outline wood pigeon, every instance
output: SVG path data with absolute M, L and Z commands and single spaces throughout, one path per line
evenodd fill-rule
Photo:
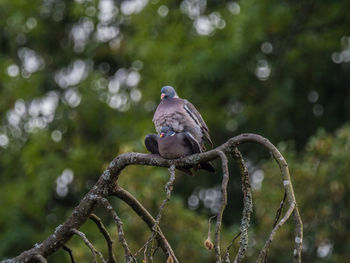
M 157 133 L 160 134 L 163 127 L 167 126 L 172 128 L 176 133 L 189 132 L 199 144 L 202 150 L 205 151 L 204 142 L 206 140 L 213 146 L 212 142 L 209 135 L 209 130 L 202 117 L 195 107 L 188 101 L 184 99 L 179 98 L 174 88 L 170 86 L 164 86 L 161 90 L 161 101 L 156 110 L 154 114 L 153 120 Z
M 175 133 L 175 132 L 172 128 L 168 126 L 164 126 L 161 130 L 160 135 L 154 134 L 150 134 L 146 136 L 145 141 L 145 145 L 148 151 L 154 154 L 158 154 L 166 159 L 175 159 L 196 153 L 202 152 L 201 147 L 194 137 L 188 132 Z M 210 172 L 216 172 L 212 165 L 208 162 L 205 163 L 200 163 L 199 168 L 204 169 Z M 182 170 L 186 172 L 186 173 L 190 172 L 192 174 L 188 169 L 192 167 L 186 167 Z

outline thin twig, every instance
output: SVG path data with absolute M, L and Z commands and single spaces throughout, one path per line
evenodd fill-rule
M 210 239 L 211 233 L 211 224 L 212 218 L 213 220 L 216 216 L 217 218 L 217 215 L 214 215 L 210 217 L 208 221 L 208 239 Z
M 146 244 L 144 251 L 144 263 L 147 263 L 147 246 Z
M 280 206 L 277 211 L 276 214 L 274 222 L 273 227 L 274 228 L 278 222 L 279 218 L 280 218 L 281 214 L 286 198 L 287 196 L 285 191 L 284 196 L 280 204 Z
M 216 261 L 217 263 L 221 263 L 222 261 L 221 257 L 220 244 L 220 232 L 222 221 L 222 219 L 223 213 L 227 203 L 227 187 L 229 178 L 228 165 L 228 161 L 226 155 L 221 151 L 217 151 L 217 155 L 221 158 L 222 162 L 223 176 L 221 188 L 221 201 L 220 208 L 217 215 L 216 227 L 215 232 L 215 243 L 214 248 L 215 246 Z
M 170 175 L 169 181 L 165 184 L 166 197 L 163 201 L 159 209 L 157 216 L 155 220 L 155 223 L 152 228 L 152 233 L 150 237 L 146 242 L 134 255 L 135 256 L 145 248 L 147 248 L 148 244 L 152 241 L 159 232 L 159 225 L 162 215 L 163 210 L 166 204 L 169 202 L 173 188 L 173 184 L 175 180 L 175 165 L 171 165 L 169 169 Z M 175 262 L 178 262 L 173 252 L 169 250 L 168 253 L 170 257 L 171 255 Z
M 145 242 L 147 243 L 145 243 L 135 252 L 133 256 L 135 257 L 142 251 L 144 251 L 144 253 L 146 252 L 148 245 L 151 241 L 150 238 Z
M 91 214 L 89 218 L 93 221 L 94 221 L 100 231 L 104 237 L 107 243 L 108 251 L 108 263 L 116 263 L 116 262 L 113 251 L 113 245 L 112 247 L 113 241 L 110 236 L 102 221 L 99 217 L 94 214 Z
M 156 243 L 158 242 L 152 242 L 151 244 L 150 257 L 150 259 L 149 257 L 151 263 L 153 263 L 153 258 L 156 252 L 160 246 Z
M 217 215 L 213 215 L 215 216 L 211 216 L 208 221 L 208 233 L 207 238 L 204 242 L 204 245 L 206 249 L 211 250 L 214 248 L 214 245 L 211 240 L 211 222 L 213 218 L 217 217 Z
M 156 222 L 155 220 L 145 207 L 130 193 L 126 190 L 119 186 L 110 194 L 119 198 L 129 205 L 140 217 L 148 226 L 151 229 L 151 231 Z M 170 245 L 166 238 L 162 232 L 159 226 L 158 227 L 158 235 L 155 237 L 157 240 L 164 253 L 168 253 L 168 251 L 171 251 L 171 254 L 175 255 L 174 254 L 173 250 Z
M 284 196 L 276 213 L 275 219 L 273 225 L 273 227 L 274 229 L 278 222 L 278 221 L 280 218 L 284 204 L 286 197 L 286 193 L 285 191 Z M 266 247 L 265 251 L 262 261 L 264 263 L 268 262 L 267 261 L 268 254 L 270 245 L 271 243 Z
M 235 258 L 234 263 L 240 263 L 244 257 L 248 246 L 248 231 L 250 224 L 250 215 L 253 209 L 252 199 L 251 186 L 249 180 L 249 176 L 248 171 L 241 153 L 237 148 L 234 148 L 233 157 L 237 161 L 240 171 L 242 184 L 243 200 L 243 206 L 244 204 L 243 210 L 240 229 L 241 234 L 240 241 L 240 246 L 237 254 Z
M 105 209 L 109 212 L 116 223 L 117 225 L 117 230 L 119 242 L 122 244 L 124 250 L 125 262 L 129 263 L 133 261 L 133 260 L 136 261 L 131 252 L 126 240 L 123 229 L 123 223 L 109 202 L 106 198 L 98 198 L 98 202 L 102 205 L 103 205 Z
M 91 250 L 92 256 L 92 263 L 97 263 L 96 253 L 97 254 L 98 254 L 101 259 L 104 263 L 106 263 L 106 261 L 104 259 L 102 254 L 98 251 L 95 248 L 92 244 L 87 238 L 85 234 L 83 232 L 79 231 L 76 229 L 72 229 L 71 232 L 81 237 L 84 242 L 89 248 Z
M 269 237 L 266 242 L 264 246 L 259 254 L 259 256 L 256 262 L 259 263 L 264 262 L 266 261 L 267 251 L 277 231 L 288 219 L 292 213 L 295 208 L 295 203 L 292 203 L 287 211 L 285 215 L 279 222 L 272 230 Z
M 235 235 L 229 244 L 226 249 L 226 251 L 223 257 L 223 261 L 225 261 L 225 263 L 230 263 L 229 255 L 229 251 L 233 244 L 236 239 L 240 236 L 242 232 L 239 232 L 239 233 Z
M 171 196 L 171 193 L 173 189 L 173 184 L 175 180 L 175 165 L 171 165 L 169 169 L 170 175 L 169 181 L 165 184 L 166 197 L 163 201 L 159 209 L 158 214 L 156 218 L 156 226 L 154 226 L 155 230 L 157 228 L 161 219 L 163 210 L 165 206 L 169 201 Z
M 75 263 L 75 262 L 72 251 L 70 248 L 65 245 L 63 245 L 62 248 L 63 250 L 67 251 L 70 257 L 71 263 Z

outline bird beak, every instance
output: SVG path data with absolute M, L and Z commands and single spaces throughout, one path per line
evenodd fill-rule
M 165 97 L 165 93 L 162 93 L 160 97 L 161 99 L 161 100 Z
M 164 135 L 166 134 L 162 133 L 160 134 L 160 138 L 164 137 Z

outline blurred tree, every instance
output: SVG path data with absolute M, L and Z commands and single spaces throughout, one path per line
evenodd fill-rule
M 307 142 L 304 153 L 298 153 L 293 145 L 289 143 L 281 143 L 279 147 L 286 158 L 292 175 L 296 194 L 304 224 L 303 262 L 347 262 L 349 257 L 349 236 L 346 229 L 350 218 L 349 209 L 350 197 L 347 190 L 350 186 L 347 179 L 350 169 L 349 162 L 350 152 L 350 127 L 348 124 L 331 134 L 326 133 L 322 128 Z M 255 208 L 256 216 L 259 220 L 258 232 L 272 224 L 274 218 L 265 204 L 276 202 L 283 194 L 278 192 L 280 183 L 270 179 L 278 176 L 279 171 L 268 162 L 261 167 L 266 175 L 260 190 L 255 193 Z M 287 244 L 281 242 L 272 247 L 271 255 L 276 262 L 280 261 Z M 292 235 L 292 232 L 285 232 L 285 235 Z
M 215 144 L 219 144 L 238 132 L 253 132 L 261 134 L 274 142 L 293 140 L 298 150 L 302 150 L 307 140 L 320 126 L 331 132 L 349 119 L 350 105 L 349 89 L 350 53 L 349 16 L 350 2 L 345 0 L 326 1 L 250 0 L 239 2 L 192 0 L 175 1 L 141 0 L 118 1 L 106 0 L 49 0 L 25 2 L 15 0 L 0 2 L 0 170 L 0 195 L 3 204 L 0 208 L 0 241 L 0 257 L 12 256 L 43 238 L 68 215 L 70 210 L 95 181 L 106 164 L 117 154 L 128 151 L 144 151 L 143 137 L 154 130 L 151 118 L 158 101 L 160 87 L 166 84 L 174 86 L 181 97 L 188 98 L 200 110 L 209 127 Z M 214 190 L 219 178 L 200 175 L 201 180 L 189 178 L 179 180 L 178 195 L 185 200 L 189 197 L 197 198 L 207 190 Z M 228 227 L 238 223 L 241 206 L 240 186 L 238 180 L 231 180 L 229 193 L 232 199 L 224 219 Z M 127 186 L 150 198 L 146 185 L 137 186 L 136 179 L 145 175 L 136 169 L 131 172 Z M 212 212 L 201 201 L 193 208 L 205 215 Z M 182 209 L 178 219 L 190 215 L 194 221 L 198 213 Z M 145 179 L 152 187 L 155 169 Z M 188 204 L 182 201 L 182 208 Z

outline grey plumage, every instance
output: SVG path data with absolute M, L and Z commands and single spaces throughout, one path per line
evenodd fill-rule
M 184 99 L 179 98 L 173 88 L 169 86 L 164 86 L 161 91 L 162 95 L 161 96 L 162 99 L 155 112 L 153 119 L 155 126 L 157 132 L 160 133 L 162 128 L 166 126 L 170 127 L 177 133 L 185 132 L 189 132 L 195 139 L 200 145 L 203 150 L 205 149 L 204 144 L 205 139 L 213 146 L 211 139 L 209 135 L 209 130 L 203 119 L 201 115 L 193 105 L 188 101 Z
M 175 159 L 196 153 L 202 152 L 200 144 L 196 140 L 189 132 L 175 133 L 171 127 L 165 126 L 161 129 L 160 135 L 154 134 L 150 134 L 146 136 L 145 141 L 146 148 L 153 154 L 158 154 L 167 159 Z M 200 163 L 199 168 L 207 170 L 207 171 L 214 172 L 215 170 L 210 163 Z M 190 166 L 184 170 L 189 170 Z

